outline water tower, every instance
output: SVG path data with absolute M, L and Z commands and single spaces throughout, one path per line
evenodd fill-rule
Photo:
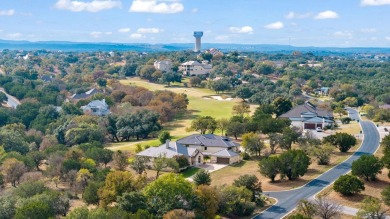
M 194 31 L 193 37 L 194 36 L 196 40 L 195 41 L 195 46 L 194 50 L 195 52 L 199 52 L 201 49 L 201 38 L 203 35 L 203 31 Z

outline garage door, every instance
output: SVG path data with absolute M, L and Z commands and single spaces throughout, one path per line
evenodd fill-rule
M 304 129 L 315 129 L 316 128 L 314 123 L 305 123 L 304 125 Z
M 222 164 L 229 164 L 229 158 L 223 158 L 217 157 L 217 163 Z
M 322 124 L 317 124 L 317 127 L 323 128 Z

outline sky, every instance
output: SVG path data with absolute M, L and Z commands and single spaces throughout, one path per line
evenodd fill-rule
M 204 31 L 202 42 L 209 43 L 268 44 L 276 44 L 297 46 L 342 47 L 390 47 L 390 0 L 0 0 L 0 39 L 7 40 L 52 41 L 97 42 L 140 43 L 194 43 L 193 31 Z

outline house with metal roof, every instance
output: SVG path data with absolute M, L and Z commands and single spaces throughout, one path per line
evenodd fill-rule
M 101 99 L 103 100 L 94 100 L 89 103 L 86 105 L 81 107 L 84 113 L 99 116 L 104 116 L 110 114 L 109 107 L 105 101 L 105 99 Z
M 287 118 L 291 120 L 293 126 L 295 126 L 301 129 L 310 129 L 323 128 L 327 126 L 332 126 L 334 123 L 334 119 L 333 112 L 326 109 L 320 108 L 313 104 L 308 101 L 304 104 L 295 107 L 289 111 L 279 116 L 281 118 Z
M 91 89 L 86 92 L 77 94 L 77 93 L 72 95 L 71 98 L 72 100 L 76 100 L 85 99 L 91 97 L 95 94 L 99 93 L 103 93 L 97 89 L 93 88 Z
M 206 156 L 210 156 L 210 162 L 213 163 L 230 164 L 235 163 L 240 161 L 240 155 L 239 144 L 233 141 L 229 138 L 224 136 L 220 136 L 212 134 L 195 134 L 179 139 L 177 142 L 190 148 L 195 148 L 201 152 Z
M 191 166 L 197 165 L 203 163 L 204 156 L 202 152 L 201 153 L 198 149 L 191 147 L 187 147 L 177 142 L 172 142 L 168 140 L 167 139 L 166 143 L 161 145 L 157 147 L 151 147 L 144 150 L 136 154 L 136 156 L 142 156 L 150 158 L 152 160 L 159 157 L 173 158 L 176 156 L 183 156 L 187 158 Z

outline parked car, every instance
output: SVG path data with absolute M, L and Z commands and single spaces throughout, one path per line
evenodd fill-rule
M 317 127 L 316 130 L 318 132 L 322 132 L 323 131 L 321 127 Z

